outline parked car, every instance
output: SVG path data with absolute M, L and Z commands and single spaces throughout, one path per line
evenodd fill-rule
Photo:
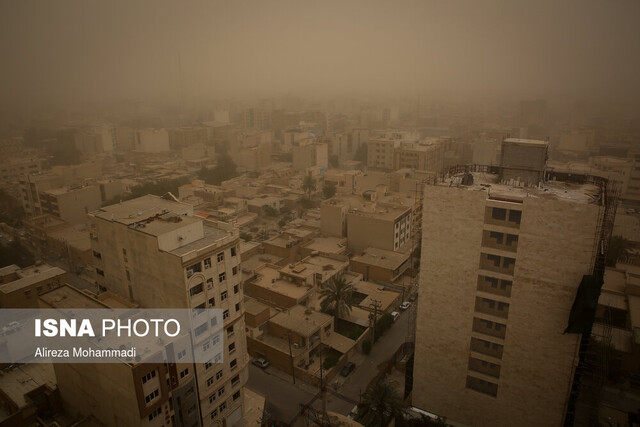
M 343 367 L 340 373 L 341 376 L 346 377 L 355 369 L 356 365 L 352 362 L 347 362 Z
M 399 312 L 395 311 L 394 310 L 391 314 L 392 317 L 394 322 L 396 321 L 400 314 Z
M 252 362 L 254 365 L 259 367 L 260 368 L 264 369 L 268 367 L 269 366 L 269 362 L 266 359 L 262 358 L 257 358 L 252 361 Z
M 411 294 L 409 298 L 410 303 L 411 302 L 414 302 L 418 297 L 418 295 L 416 291 L 415 293 Z
M 356 404 L 351 410 L 347 417 L 351 419 L 356 419 L 358 412 L 358 407 Z
M 404 311 L 405 310 L 406 310 L 411 306 L 411 302 L 408 301 L 404 301 L 400 306 L 399 308 Z

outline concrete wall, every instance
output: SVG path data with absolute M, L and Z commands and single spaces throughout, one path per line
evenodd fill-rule
M 373 247 L 393 251 L 394 249 L 394 222 L 390 220 L 364 216 L 353 213 L 347 213 L 347 241 L 349 249 L 356 252 L 360 252 L 369 247 Z

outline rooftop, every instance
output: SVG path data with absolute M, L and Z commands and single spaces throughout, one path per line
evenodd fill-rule
M 332 316 L 298 305 L 287 311 L 280 312 L 270 319 L 269 322 L 280 326 L 286 329 L 296 333 L 302 336 L 310 336 L 320 328 L 332 322 Z
M 258 301 L 252 298 L 246 297 L 244 303 L 245 313 L 252 315 L 258 315 L 266 310 L 270 310 L 269 306 Z
M 398 297 L 401 293 L 389 290 L 388 290 L 381 286 L 371 282 L 361 281 L 353 284 L 355 290 L 359 293 L 366 295 L 365 299 L 361 301 L 358 305 L 364 308 L 368 308 L 373 306 L 374 301 L 379 302 L 379 310 L 386 311 Z
M 230 235 L 229 231 L 223 230 L 217 227 L 211 226 L 208 221 L 204 221 L 203 224 L 204 237 L 192 242 L 179 247 L 170 252 L 179 256 L 183 256 L 189 253 L 203 248 L 209 246 Z
M 252 283 L 252 284 L 266 289 L 272 292 L 284 295 L 297 300 L 300 300 L 312 291 L 309 287 L 295 284 L 283 279 L 279 279 L 279 267 L 268 264 L 258 268 L 255 271 L 257 275 L 256 279 Z
M 60 287 L 42 294 L 39 299 L 53 308 L 66 308 L 89 309 L 98 309 L 111 308 L 106 302 L 102 302 L 68 284 L 65 284 Z
M 10 276 L 6 278 L 10 280 L 12 276 L 17 278 L 7 283 L 0 285 L 0 293 L 8 294 L 43 281 L 67 274 L 66 272 L 60 268 L 48 265 L 49 264 L 43 264 L 41 265 L 35 265 L 21 269 L 14 265 L 8 266 L 0 269 L 0 276 Z
M 0 389 L 3 395 L 14 403 L 20 408 L 26 407 L 27 402 L 24 395 L 42 386 L 47 386 L 52 390 L 57 389 L 57 382 L 52 363 L 36 363 L 34 364 L 25 364 L 17 366 L 9 370 L 4 370 L 0 371 Z
M 408 254 L 391 251 L 370 247 L 367 247 L 364 251 L 362 255 L 355 256 L 351 259 L 354 261 L 377 266 L 381 268 L 392 270 L 399 268 L 402 264 L 408 260 L 409 256 Z
M 563 200 L 570 202 L 588 204 L 599 204 L 600 194 L 600 188 L 592 184 L 582 184 L 570 182 L 554 181 L 549 181 L 542 184 L 540 188 L 536 187 L 520 187 L 503 183 L 500 182 L 498 175 L 486 172 L 472 172 L 474 180 L 472 185 L 466 186 L 462 185 L 461 181 L 464 174 L 457 175 L 436 184 L 437 186 L 455 187 L 469 191 L 486 191 L 489 196 L 493 198 L 498 198 L 502 197 L 521 201 L 528 197 L 548 199 Z
M 157 215 L 162 215 L 171 212 L 178 216 L 189 215 L 193 215 L 193 206 L 188 204 L 164 199 L 160 197 L 152 195 L 148 195 L 105 207 L 91 213 L 91 215 L 104 220 L 128 225 L 148 219 Z
M 548 141 L 536 140 L 531 139 L 513 138 L 507 138 L 503 140 L 505 141 L 504 142 L 508 143 L 524 145 L 537 146 L 543 147 L 549 145 Z
M 306 248 L 313 251 L 318 251 L 322 253 L 337 254 L 344 254 L 347 250 L 346 239 L 337 237 L 315 237 L 313 240 L 303 246 Z

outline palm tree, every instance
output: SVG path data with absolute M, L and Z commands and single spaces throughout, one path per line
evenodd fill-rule
M 358 418 L 360 422 L 367 426 L 379 426 L 383 427 L 387 426 L 392 419 L 403 419 L 404 411 L 404 406 L 399 392 L 392 385 L 388 380 L 382 379 L 368 388 L 364 394 L 361 405 L 361 410 Z
M 308 199 L 310 199 L 312 190 L 313 191 L 315 191 L 316 187 L 316 183 L 314 178 L 310 175 L 305 175 L 301 187 L 303 191 L 307 192 Z
M 629 256 L 629 251 L 631 247 L 631 242 L 623 237 L 615 235 L 611 237 L 609 244 L 606 255 L 606 265 L 610 267 L 615 267 L 618 262 L 626 262 Z
M 350 313 L 353 305 L 353 296 L 354 288 L 352 283 L 347 283 L 342 275 L 331 280 L 320 292 L 321 302 L 321 307 L 323 311 L 327 311 L 333 309 L 335 313 L 335 317 L 339 319 L 344 317 Z M 333 326 L 337 328 L 337 324 Z

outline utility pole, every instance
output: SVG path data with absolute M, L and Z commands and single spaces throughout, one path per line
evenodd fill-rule
M 322 359 L 323 349 L 321 339 L 320 341 L 320 387 L 322 402 L 322 413 L 325 414 L 327 413 L 326 409 L 327 407 L 327 395 L 326 386 L 324 382 L 323 373 L 323 363 Z
M 290 333 L 289 331 L 287 332 L 288 338 L 289 349 L 291 365 L 292 373 L 293 383 L 295 386 L 296 381 L 295 376 L 295 369 L 293 355 L 292 356 L 291 339 Z
M 375 333 L 377 318 L 378 308 L 380 308 L 381 304 L 382 303 L 378 300 L 373 299 L 369 307 L 373 307 L 374 311 L 373 316 L 373 336 L 372 343 L 375 343 L 376 338 Z

